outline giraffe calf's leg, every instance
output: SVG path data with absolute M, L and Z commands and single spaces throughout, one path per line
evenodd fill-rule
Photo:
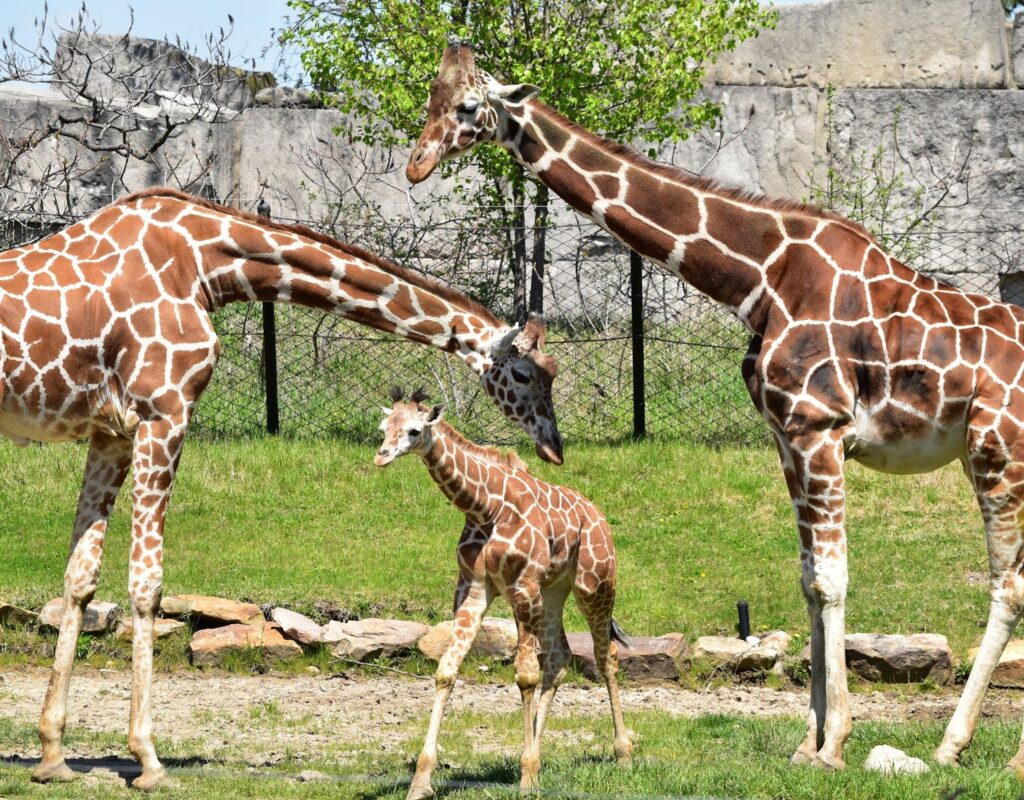
M 536 720 L 535 695 L 536 688 L 541 682 L 541 670 L 538 654 L 540 642 L 537 633 L 542 610 L 542 603 L 539 590 L 534 586 L 535 591 L 519 589 L 514 592 L 516 598 L 512 603 L 519 629 L 519 640 L 514 662 L 516 683 L 520 690 L 523 708 L 524 744 L 521 760 L 521 791 L 532 791 L 539 788 L 539 775 L 540 765 L 535 743 Z

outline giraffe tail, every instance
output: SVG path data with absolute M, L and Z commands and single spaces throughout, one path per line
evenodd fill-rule
M 616 620 L 613 617 L 610 624 L 610 636 L 611 640 L 622 644 L 627 648 L 632 648 L 632 642 L 628 634 L 621 628 Z

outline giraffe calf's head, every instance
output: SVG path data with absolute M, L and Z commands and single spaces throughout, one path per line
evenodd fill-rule
M 379 428 L 384 432 L 385 438 L 375 457 L 374 462 L 377 466 L 383 467 L 400 457 L 409 453 L 427 454 L 433 445 L 432 427 L 442 419 L 446 406 L 442 404 L 427 408 L 420 403 L 426 396 L 422 390 L 415 391 L 408 402 L 403 401 L 404 392 L 396 386 L 391 395 L 393 403 L 392 408 L 382 407 L 386 416 Z
M 443 54 L 437 78 L 432 82 L 427 108 L 427 121 L 407 164 L 406 177 L 412 183 L 418 183 L 426 179 L 441 161 L 454 158 L 473 149 L 478 143 L 494 139 L 498 124 L 498 108 L 505 103 L 522 103 L 540 91 L 535 87 L 524 84 L 505 87 L 485 73 L 477 70 L 472 46 L 464 43 L 450 44 Z
M 554 357 L 543 352 L 546 333 L 546 324 L 542 317 L 534 315 L 507 341 L 498 344 L 493 355 L 493 362 L 480 376 L 484 390 L 505 416 L 529 435 L 534 442 L 537 455 L 545 461 L 559 465 L 563 463 L 563 441 L 558 431 L 552 396 L 552 385 L 558 371 Z

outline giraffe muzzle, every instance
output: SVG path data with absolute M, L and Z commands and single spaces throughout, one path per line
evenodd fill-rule
M 416 184 L 426 179 L 434 170 L 438 163 L 437 148 L 421 144 L 417 144 L 411 154 L 406 170 L 406 176 L 410 183 Z
M 389 464 L 394 460 L 394 456 L 392 452 L 389 448 L 381 448 L 377 453 L 374 459 L 374 464 L 380 468 Z

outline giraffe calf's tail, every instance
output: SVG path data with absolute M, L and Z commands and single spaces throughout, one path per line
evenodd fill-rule
M 632 642 L 628 634 L 622 629 L 614 618 L 612 618 L 610 626 L 610 636 L 611 640 L 622 644 L 627 648 L 632 648 Z

